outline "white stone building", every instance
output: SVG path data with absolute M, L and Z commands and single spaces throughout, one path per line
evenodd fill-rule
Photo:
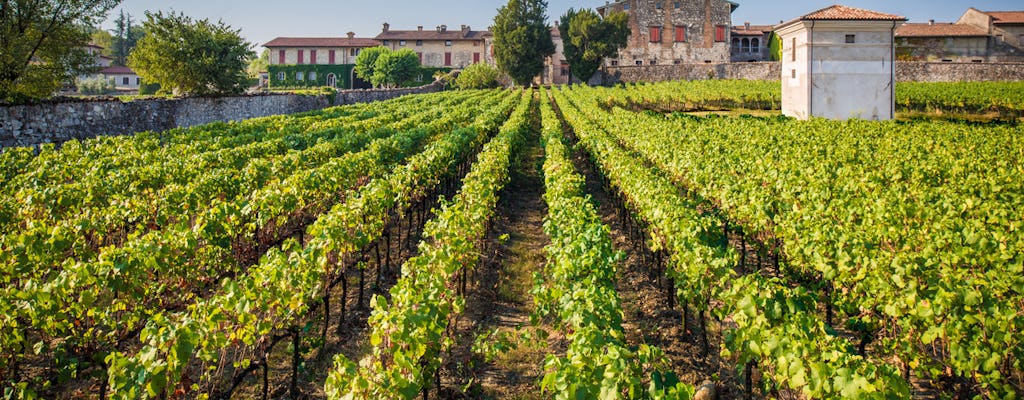
M 889 120 L 895 117 L 895 54 L 894 39 L 896 29 L 906 21 L 905 17 L 839 5 L 835 5 L 806 15 L 776 27 L 776 31 L 782 41 L 782 106 L 784 114 L 801 119 L 820 117 L 842 120 L 854 118 L 874 120 Z

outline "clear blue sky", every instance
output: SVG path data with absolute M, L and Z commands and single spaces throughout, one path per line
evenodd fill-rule
M 393 29 L 414 29 L 418 24 L 430 28 L 443 24 L 456 28 L 466 23 L 474 29 L 485 29 L 490 25 L 497 10 L 507 0 L 383 0 L 373 1 L 355 0 L 333 1 L 311 0 L 124 0 L 112 13 L 104 28 L 113 29 L 113 17 L 123 8 L 141 23 L 146 10 L 176 10 L 197 19 L 221 20 L 237 29 L 241 29 L 244 37 L 257 46 L 279 36 L 344 36 L 346 32 L 353 31 L 360 37 L 372 37 L 380 33 L 382 22 L 389 22 Z M 969 6 L 988 11 L 1024 10 L 1024 4 L 1019 0 L 983 0 L 963 1 L 941 0 L 844 0 L 841 4 L 901 15 L 909 18 L 911 22 L 925 22 L 930 19 L 946 22 L 955 21 Z M 741 5 L 733 15 L 733 24 L 774 24 L 835 4 L 838 0 L 769 1 L 765 0 L 750 1 L 736 0 Z M 548 20 L 554 20 L 569 8 L 591 8 L 605 4 L 605 0 L 548 0 Z

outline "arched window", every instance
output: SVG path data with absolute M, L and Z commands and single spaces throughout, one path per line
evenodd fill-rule
M 333 73 L 329 73 L 326 78 L 326 86 L 332 87 L 336 87 L 336 75 Z
M 740 50 L 740 40 L 737 38 L 733 38 L 732 41 L 732 51 L 737 54 Z
M 747 38 L 743 38 L 742 41 L 742 45 L 741 52 L 748 53 L 750 52 L 750 40 Z
M 760 42 L 759 38 L 753 38 L 751 41 L 751 51 L 754 52 L 760 52 Z

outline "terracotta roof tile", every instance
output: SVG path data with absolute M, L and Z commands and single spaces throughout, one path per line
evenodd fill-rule
M 99 71 L 102 74 L 109 74 L 130 75 L 134 75 L 135 73 L 131 68 L 122 66 L 110 66 L 112 67 L 107 67 Z
M 344 37 L 322 38 L 316 38 L 304 37 L 300 38 L 278 37 L 262 45 L 269 48 L 274 47 L 370 47 L 374 47 L 381 44 L 376 40 L 367 38 L 351 38 Z
M 436 30 L 389 30 L 381 33 L 374 38 L 379 41 L 388 40 L 451 40 L 455 41 L 476 40 L 481 40 L 490 32 L 486 31 L 466 31 L 449 29 L 443 32 L 438 31 Z
M 816 11 L 798 18 L 798 20 L 872 20 L 895 21 L 905 21 L 906 17 L 863 9 L 839 5 L 835 5 Z
M 896 37 L 984 37 L 988 36 L 986 32 L 974 26 L 963 24 L 941 23 L 930 24 L 928 23 L 907 23 L 896 29 Z
M 1001 24 L 1024 24 L 1024 11 L 991 11 L 989 12 L 984 12 L 994 18 L 993 23 L 998 25 Z
M 748 30 L 745 24 L 741 26 L 732 26 L 732 35 L 749 36 L 758 36 L 774 31 L 773 26 L 769 25 L 750 25 Z

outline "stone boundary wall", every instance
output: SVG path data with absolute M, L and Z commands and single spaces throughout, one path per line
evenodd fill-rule
M 444 82 L 435 83 L 415 88 L 354 90 L 339 91 L 333 102 L 326 96 L 309 96 L 289 94 L 268 94 L 215 98 L 148 99 L 125 102 L 115 99 L 57 102 L 48 102 L 34 105 L 0 106 L 0 148 L 19 146 L 30 146 L 46 143 L 62 143 L 69 140 L 82 140 L 103 135 L 111 136 L 126 135 L 144 131 L 163 131 L 179 127 L 190 127 L 218 121 L 235 121 L 265 116 L 312 111 L 332 106 L 385 100 L 406 95 L 437 92 L 444 89 Z
M 779 80 L 781 76 L 781 62 L 752 62 L 746 63 L 695 64 L 641 66 L 629 66 L 607 67 L 603 77 L 603 84 L 613 84 L 621 82 L 653 82 L 673 80 L 729 79 L 736 80 Z M 961 63 L 939 62 L 902 62 L 897 62 L 897 80 L 901 82 L 911 81 L 932 82 L 990 81 L 1024 81 L 1024 63 Z

